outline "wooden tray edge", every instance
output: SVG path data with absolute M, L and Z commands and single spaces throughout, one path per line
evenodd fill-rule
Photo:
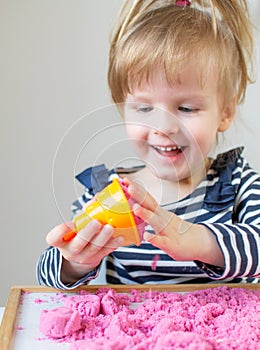
M 0 349 L 3 350 L 9 350 L 11 340 L 15 322 L 18 308 L 22 291 L 22 288 L 12 287 L 8 296 L 8 297 L 3 316 L 0 329 Z
M 108 288 L 113 289 L 118 292 L 128 292 L 134 289 L 138 290 L 147 291 L 152 290 L 157 291 L 186 292 L 220 287 L 237 288 L 242 288 L 252 290 L 260 290 L 260 283 L 230 283 L 226 284 L 222 283 L 214 283 L 212 284 L 157 284 L 159 285 L 154 284 L 134 285 L 136 284 L 120 285 L 111 284 L 95 285 L 88 285 L 82 286 L 69 290 L 64 290 L 41 286 L 35 285 L 23 285 L 13 286 L 11 290 L 19 289 L 20 293 L 24 292 L 41 293 L 49 292 L 54 293 L 66 292 L 67 293 L 74 293 L 83 290 L 94 292 L 101 288 Z

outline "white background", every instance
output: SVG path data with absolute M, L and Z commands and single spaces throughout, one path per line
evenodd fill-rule
M 93 164 L 108 160 L 108 165 L 113 165 L 119 160 L 132 155 L 125 140 L 125 136 L 118 117 L 112 107 L 106 80 L 109 43 L 109 32 L 123 0 L 44 0 L 0 0 L 0 108 L 1 126 L 0 130 L 1 174 L 1 212 L 0 278 L 1 284 L 0 305 L 4 305 L 11 286 L 21 284 L 36 284 L 35 268 L 38 257 L 46 246 L 45 241 L 46 233 L 55 225 L 65 219 L 70 219 L 70 204 L 80 192 L 81 188 L 74 184 L 73 174 Z M 260 172 L 260 154 L 259 149 L 260 119 L 259 79 L 255 84 L 249 88 L 246 102 L 242 109 L 240 120 L 226 138 L 228 146 L 244 144 L 246 148 L 245 154 L 252 165 Z M 254 23 L 260 23 L 260 5 L 258 1 L 250 0 Z M 260 39 L 256 31 L 256 40 L 259 51 Z M 256 68 L 260 67 L 259 54 L 256 63 Z M 112 124 L 112 128 L 102 129 Z M 91 139 L 96 132 L 96 137 Z

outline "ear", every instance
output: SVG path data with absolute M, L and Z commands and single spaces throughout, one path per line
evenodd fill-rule
M 235 96 L 233 96 L 229 102 L 223 109 L 221 114 L 221 118 L 218 129 L 219 132 L 223 132 L 227 130 L 230 126 L 234 118 L 236 111 L 237 101 L 237 97 Z

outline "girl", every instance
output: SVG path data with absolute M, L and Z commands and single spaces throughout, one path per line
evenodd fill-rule
M 73 288 L 96 277 L 103 258 L 107 257 L 107 282 L 120 284 L 133 283 L 162 283 L 253 282 L 257 282 L 260 275 L 260 208 L 260 178 L 242 156 L 242 148 L 238 148 L 216 156 L 212 156 L 218 135 L 226 131 L 233 121 L 237 105 L 243 101 L 248 83 L 250 82 L 249 67 L 252 54 L 252 36 L 246 0 L 182 1 L 164 0 L 128 1 L 123 6 L 111 43 L 108 79 L 112 97 L 124 119 L 129 138 L 145 166 L 132 172 L 128 169 L 128 193 L 136 202 L 133 212 L 147 224 L 143 243 L 139 246 L 121 247 L 123 238 L 113 238 L 113 228 L 93 220 L 69 242 L 64 242 L 63 238 L 70 229 L 65 223 L 54 228 L 47 236 L 49 247 L 39 259 L 37 272 L 39 283 L 65 289 Z M 75 213 L 82 208 L 82 201 L 86 202 L 115 177 L 125 176 L 114 169 L 109 171 L 104 166 L 89 168 L 77 177 L 86 187 L 86 193 L 74 206 Z M 94 185 L 90 179 L 97 179 Z

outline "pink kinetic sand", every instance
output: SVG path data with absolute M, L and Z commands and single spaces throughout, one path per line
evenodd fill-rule
M 65 297 L 65 306 L 51 310 L 42 312 L 40 320 L 40 329 L 45 335 L 47 339 L 71 343 L 70 350 L 147 350 L 151 349 L 156 350 L 172 349 L 177 350 L 183 349 L 194 350 L 228 350 L 232 349 L 241 350 L 255 350 L 260 349 L 260 291 L 255 291 L 239 288 L 216 287 L 216 288 L 181 294 L 170 292 L 158 292 L 154 291 L 144 292 L 133 290 L 128 294 L 120 294 L 111 289 L 102 288 L 94 295 L 84 291 L 77 295 Z
M 81 328 L 81 319 L 79 313 L 75 310 L 64 307 L 54 309 L 50 310 L 43 310 L 40 317 L 40 330 L 47 336 L 51 338 L 61 338 L 65 336 L 71 336 L 75 332 L 79 331 Z

